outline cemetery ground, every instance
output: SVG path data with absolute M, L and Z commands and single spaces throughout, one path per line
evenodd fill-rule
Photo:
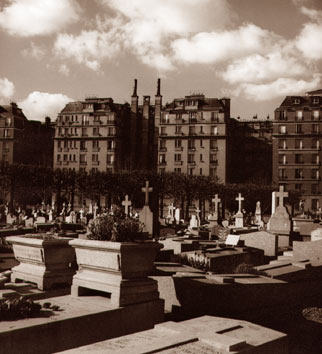
M 283 201 L 287 194 L 282 189 L 273 195 L 272 215 L 262 215 L 260 203 L 256 204 L 254 219 L 247 219 L 242 208 L 244 198 L 240 192 L 235 199 L 238 209 L 232 224 L 218 217 L 220 196 L 216 195 L 214 199 L 215 208 L 207 217 L 206 223 L 201 221 L 199 208 L 189 210 L 189 222 L 182 221 L 172 202 L 168 207 L 168 216 L 161 223 L 160 238 L 152 240 L 154 224 L 149 198 L 153 190 L 147 181 L 142 189 L 144 196 L 144 205 L 139 216 L 129 216 L 131 203 L 127 195 L 121 202 L 125 210 L 99 214 L 93 205 L 94 219 L 87 227 L 62 214 L 65 219 L 57 223 L 39 219 L 28 227 L 11 227 L 7 225 L 0 231 L 1 244 L 0 249 L 0 353 L 106 352 L 111 353 L 140 353 L 149 352 L 172 353 L 284 353 L 306 354 L 322 353 L 322 228 L 320 224 L 304 217 L 290 218 Z M 135 229 L 135 237 L 149 237 L 137 243 L 129 238 Z M 141 220 L 145 229 L 136 228 Z M 57 254 L 62 246 L 64 256 Z M 105 225 L 105 232 L 101 233 L 101 225 Z M 107 231 L 114 230 L 109 236 Z

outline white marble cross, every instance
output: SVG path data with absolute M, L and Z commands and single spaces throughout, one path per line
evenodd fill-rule
M 276 195 L 279 199 L 279 204 L 277 205 L 282 206 L 284 205 L 284 198 L 288 197 L 288 192 L 284 192 L 284 186 L 282 185 L 280 185 L 279 192 L 276 193 Z
M 97 215 L 98 206 L 96 202 L 93 209 L 94 209 L 94 215 L 93 213 L 94 219 L 95 219 Z
M 125 208 L 125 214 L 128 215 L 129 213 L 129 208 L 132 204 L 132 203 L 128 198 L 128 194 L 127 196 L 126 194 L 125 199 L 126 200 L 122 201 L 122 204 Z
M 173 217 L 174 219 L 174 212 L 176 208 L 176 206 L 175 208 L 172 202 L 168 207 L 169 213 L 172 219 Z
M 241 208 L 242 202 L 244 199 L 241 195 L 241 193 L 239 193 L 237 198 L 234 199 L 237 201 L 238 201 L 238 213 L 241 213 Z
M 146 193 L 145 194 L 145 205 L 149 205 L 149 193 L 153 191 L 153 188 L 151 187 L 149 187 L 149 181 L 146 181 L 146 186 L 142 188 L 142 192 Z
M 212 203 L 216 204 L 215 205 L 215 212 L 218 212 L 218 206 L 221 201 L 221 200 L 222 199 L 218 198 L 218 194 L 215 194 L 215 198 L 212 199 Z

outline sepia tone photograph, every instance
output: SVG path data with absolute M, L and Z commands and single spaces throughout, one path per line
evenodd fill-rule
M 322 75 L 322 0 L 0 0 L 0 354 L 49 354 L 53 353 L 134 354 L 154 353 L 171 354 L 322 354 Z

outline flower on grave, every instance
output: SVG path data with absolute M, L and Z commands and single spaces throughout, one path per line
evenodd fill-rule
M 112 212 L 106 215 L 102 215 L 93 220 L 89 226 L 89 232 L 88 239 L 95 240 L 109 241 L 118 242 L 133 242 L 144 238 L 143 228 L 143 224 L 138 220 L 134 218 L 128 216 L 124 213 L 123 209 L 118 207 L 114 207 Z

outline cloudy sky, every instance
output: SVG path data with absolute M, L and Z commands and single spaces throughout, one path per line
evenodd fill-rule
M 134 78 L 138 78 L 138 91 L 140 95 L 155 95 L 157 78 L 161 77 L 164 102 L 195 92 L 201 92 L 210 97 L 232 97 L 232 115 L 247 119 L 256 114 L 262 118 L 271 115 L 286 95 L 299 94 L 322 87 L 322 0 L 0 0 L 0 38 L 1 48 L 0 71 L 0 103 L 18 102 L 29 119 L 43 120 L 47 114 L 54 119 L 66 102 L 91 96 L 112 97 L 117 102 L 123 103 L 130 100 Z

